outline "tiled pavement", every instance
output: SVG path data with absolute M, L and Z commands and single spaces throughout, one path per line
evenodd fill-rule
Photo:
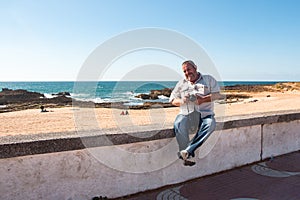
M 300 200 L 300 151 L 288 154 L 258 163 L 227 171 L 217 174 L 196 179 L 183 183 L 166 187 L 151 191 L 148 191 L 127 197 L 120 198 L 120 199 L 137 200 L 169 200 L 173 199 L 182 200 L 188 199 L 189 200 L 253 200 L 257 199 L 262 200 Z

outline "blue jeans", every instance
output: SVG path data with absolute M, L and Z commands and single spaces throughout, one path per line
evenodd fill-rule
M 194 156 L 194 153 L 196 149 L 200 147 L 215 129 L 216 125 L 216 121 L 215 120 L 214 115 L 210 115 L 203 118 L 201 118 L 201 116 L 199 112 L 193 111 L 195 112 L 189 113 L 191 114 L 185 115 L 179 114 L 176 118 L 174 124 L 174 131 L 179 147 L 179 151 L 183 150 L 187 150 L 189 154 L 189 155 Z M 196 133 L 194 137 L 193 137 L 191 141 L 189 139 L 189 134 L 193 134 L 191 133 Z

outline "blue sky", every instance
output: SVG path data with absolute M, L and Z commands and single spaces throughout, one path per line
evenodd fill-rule
M 200 45 L 213 61 L 222 80 L 267 80 L 300 81 L 300 1 L 294 0 L 213 0 L 209 1 L 157 0 L 148 1 L 144 0 L 112 0 L 108 1 L 100 0 L 9 0 L 0 0 L 0 64 L 1 68 L 0 81 L 74 81 L 87 57 L 100 45 L 106 41 L 124 32 L 147 27 L 154 27 L 164 29 L 173 30 L 190 38 Z M 106 72 L 104 78 L 108 80 L 120 80 L 130 69 L 120 60 L 117 65 Z M 180 59 L 170 59 L 169 66 L 180 74 Z M 165 54 L 155 57 L 162 58 Z

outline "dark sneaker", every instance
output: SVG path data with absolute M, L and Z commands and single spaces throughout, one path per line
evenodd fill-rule
M 192 166 L 196 164 L 196 162 L 190 159 L 184 160 L 184 164 L 183 162 L 184 166 Z

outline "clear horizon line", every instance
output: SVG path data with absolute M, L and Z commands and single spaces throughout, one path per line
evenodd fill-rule
M 32 81 L 28 80 L 10 80 L 0 81 L 1 82 L 129 82 L 127 81 L 134 82 L 152 82 L 150 81 L 157 82 L 161 82 L 176 81 L 180 81 L 178 80 L 117 80 L 113 79 L 111 80 L 80 80 L 82 81 L 76 80 L 36 80 Z M 230 80 L 226 79 L 228 80 L 216 80 L 219 82 L 300 82 L 300 80 Z

